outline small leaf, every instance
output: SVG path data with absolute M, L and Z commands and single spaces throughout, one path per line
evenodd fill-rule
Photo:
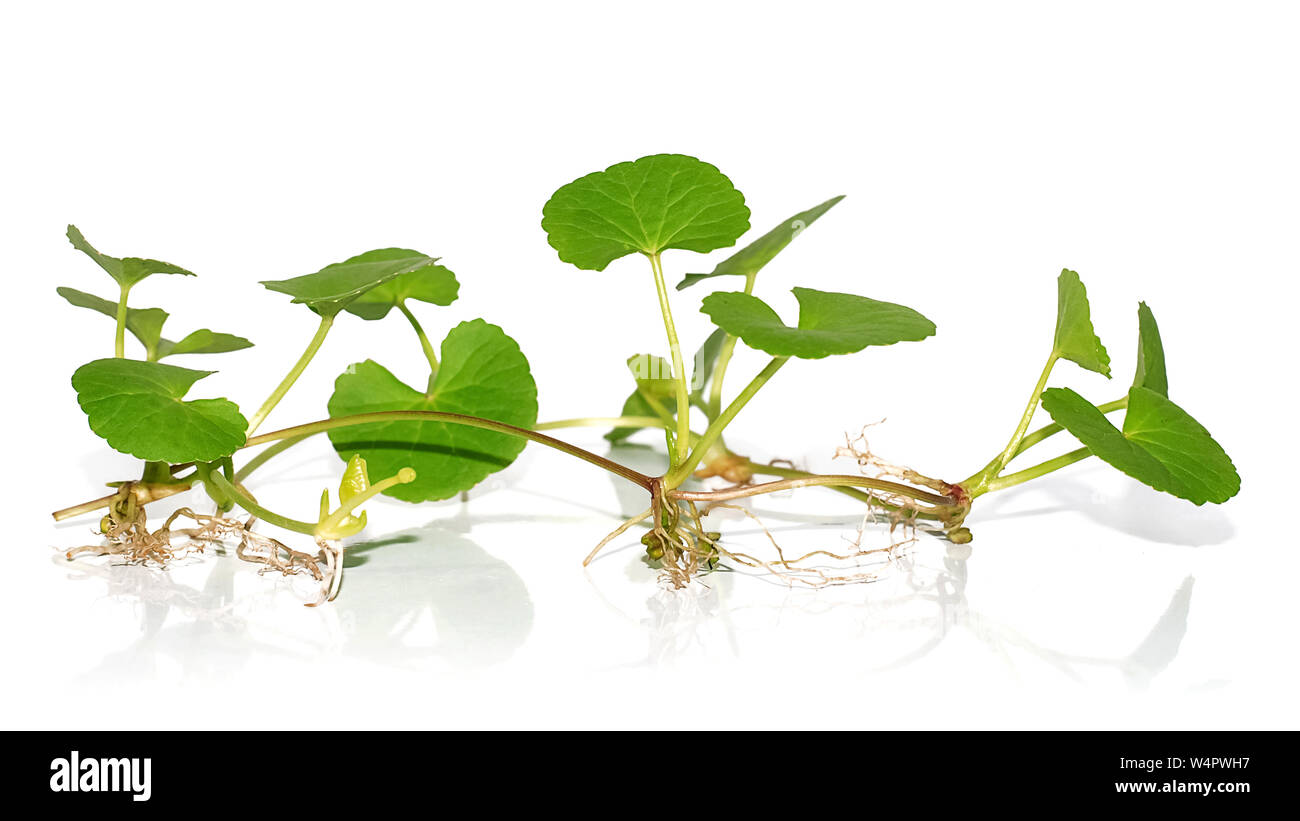
M 703 300 L 702 310 L 720 327 L 752 347 L 776 356 L 791 356 L 810 359 L 856 352 L 870 346 L 882 346 L 904 341 L 918 341 L 934 334 L 935 325 L 919 313 L 907 307 L 854 295 L 794 287 L 793 291 L 800 304 L 799 326 L 795 328 L 785 325 L 775 311 L 754 296 L 738 292 L 721 292 L 712 294 Z
M 162 328 L 169 316 L 167 312 L 157 308 L 138 309 L 127 307 L 126 327 L 141 343 L 149 351 L 155 350 L 160 344 Z M 58 287 L 56 292 L 74 306 L 85 308 L 96 311 L 115 320 L 118 303 L 68 287 Z
M 221 353 L 252 347 L 252 343 L 246 339 L 230 334 L 218 333 L 205 329 L 193 332 L 179 342 L 174 342 L 161 338 L 161 331 L 170 314 L 160 309 L 154 308 L 140 309 L 127 307 L 126 327 L 142 344 L 152 359 L 156 360 L 171 355 Z M 56 291 L 73 305 L 93 310 L 112 318 L 116 319 L 117 303 L 72 288 L 60 287 Z
M 1144 387 L 1134 387 L 1129 390 L 1127 411 L 1122 431 L 1114 427 L 1097 408 L 1073 390 L 1057 388 L 1044 390 L 1042 404 L 1055 421 L 1075 436 L 1095 455 L 1144 484 L 1200 505 L 1206 502 L 1222 503 L 1236 494 L 1240 487 L 1240 479 L 1231 460 L 1203 426 L 1162 394 Z
M 639 389 L 656 398 L 675 396 L 676 383 L 673 377 L 671 364 L 664 358 L 647 354 L 638 354 L 627 358 L 627 366 Z
M 244 444 L 247 422 L 233 402 L 223 399 L 181 400 L 194 383 L 213 372 L 193 370 L 158 363 L 114 358 L 97 360 L 82 366 L 73 375 L 72 382 L 82 408 L 88 416 L 91 429 L 109 442 L 114 449 L 146 460 L 176 463 L 190 461 L 206 462 L 228 456 Z
M 435 260 L 425 255 L 403 249 L 377 249 L 328 266 L 315 273 L 283 280 L 260 282 L 268 289 L 290 295 L 295 303 L 305 304 L 322 316 L 334 316 L 368 291 L 402 275 L 434 264 Z
M 677 290 L 682 290 L 708 278 L 729 275 L 749 276 L 756 273 L 768 263 L 807 227 L 845 197 L 841 195 L 792 216 L 735 254 L 720 263 L 709 274 L 697 273 L 688 274 L 676 286 Z
M 172 342 L 168 340 L 161 340 L 157 350 L 156 358 L 160 359 L 168 356 L 190 354 L 211 354 L 222 353 L 245 349 L 254 346 L 249 340 L 232 334 L 219 333 L 206 329 L 201 329 L 191 333 L 178 342 Z
M 1058 279 L 1058 313 L 1054 344 L 1055 353 L 1062 358 L 1072 361 L 1084 368 L 1110 377 L 1110 360 L 1106 350 L 1095 333 L 1090 318 L 1090 310 L 1085 288 L 1076 272 L 1064 268 Z
M 398 276 L 364 293 L 345 308 L 351 313 L 367 320 L 383 319 L 393 307 L 406 300 L 412 299 L 442 306 L 450 305 L 457 299 L 459 284 L 453 272 L 441 265 L 429 264 Z M 401 249 L 385 249 L 384 254 L 391 254 L 394 258 L 418 256 L 417 252 Z
M 710 385 L 720 352 L 728 335 L 722 328 L 716 328 L 709 336 L 694 356 L 690 398 L 692 403 L 703 410 L 707 409 L 706 391 L 710 390 Z
M 165 262 L 134 257 L 118 258 L 99 253 L 74 225 L 68 225 L 67 236 L 74 248 L 83 252 L 93 260 L 122 286 L 129 288 L 152 274 L 174 274 L 194 276 L 193 272 Z
M 558 189 L 544 207 L 542 226 L 561 259 L 583 269 L 602 271 L 614 260 L 636 251 L 652 256 L 668 249 L 684 249 L 703 253 L 732 245 L 749 229 L 749 212 L 742 195 L 716 167 L 686 155 L 660 154 L 614 165 L 580 178 Z
M 516 343 L 498 327 L 478 319 L 460 324 L 450 332 L 441 345 L 441 365 L 428 394 L 406 385 L 373 360 L 353 365 L 337 379 L 328 409 L 331 417 L 390 410 L 421 410 L 459 413 L 483 417 L 530 429 L 537 421 L 536 387 L 527 361 Z M 509 465 L 523 449 L 525 440 L 505 434 L 443 422 L 401 421 L 333 429 L 328 434 L 337 452 L 345 458 L 359 453 L 377 475 L 395 474 L 407 467 L 415 469 L 415 480 L 389 488 L 385 494 L 410 502 L 446 499 L 472 487 L 491 474 Z
M 639 391 L 633 391 L 625 402 L 619 416 L 630 417 L 656 417 L 657 413 Z M 644 427 L 620 427 L 612 430 L 603 437 L 607 440 L 616 444 L 621 443 Z
M 1158 328 L 1153 314 L 1145 302 L 1141 302 L 1138 309 L 1139 323 L 1139 341 L 1134 387 L 1145 387 L 1162 395 L 1168 396 L 1168 385 L 1163 347 Z

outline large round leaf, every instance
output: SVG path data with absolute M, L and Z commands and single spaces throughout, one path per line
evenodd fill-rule
M 670 248 L 704 252 L 733 245 L 749 228 L 749 212 L 742 195 L 716 167 L 689 156 L 663 153 L 611 166 L 605 170 L 586 175 L 558 189 L 544 207 L 542 226 L 561 259 L 583 269 L 602 270 L 612 261 L 634 252 L 657 254 Z
M 171 462 L 210 461 L 228 456 L 244 444 L 247 422 L 234 403 L 224 399 L 182 400 L 194 382 L 213 373 L 157 363 L 122 359 L 101 359 L 83 365 L 73 374 L 72 383 L 92 430 L 107 440 L 114 449 L 146 460 Z
M 350 366 L 337 380 L 328 407 L 332 418 L 379 411 L 416 410 L 449 412 L 482 417 L 530 429 L 537 421 L 537 391 L 528 363 L 517 344 L 498 327 L 478 318 L 455 327 L 442 343 L 440 366 L 428 393 L 407 386 L 384 367 L 370 360 Z M 345 460 L 358 453 L 366 460 L 373 475 L 388 476 L 407 466 L 416 469 L 417 480 L 385 490 L 389 496 L 412 502 L 445 499 L 471 487 L 512 462 L 524 448 L 525 440 L 496 432 L 436 421 L 397 421 L 334 429 L 328 433 L 337 452 Z
M 775 311 L 758 298 L 741 292 L 721 292 L 712 294 L 703 300 L 702 309 L 718 326 L 752 347 L 776 356 L 790 356 L 809 359 L 856 352 L 870 346 L 882 346 L 904 341 L 918 341 L 934 334 L 936 326 L 921 314 L 907 307 L 854 295 L 795 287 L 793 291 L 800 305 L 799 327 L 786 326 Z
M 1240 479 L 1230 458 L 1202 425 L 1161 393 L 1141 386 L 1130 388 L 1123 430 L 1115 428 L 1098 409 L 1073 390 L 1056 388 L 1043 391 L 1042 405 L 1057 423 L 1074 435 L 1095 455 L 1136 479 L 1156 489 L 1188 500 L 1198 505 L 1208 502 L 1221 503 L 1235 495 L 1240 487 Z

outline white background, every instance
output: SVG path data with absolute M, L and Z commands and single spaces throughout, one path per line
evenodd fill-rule
M 897 4 L 830 3 L 234 4 L 10 4 L 1 23 L 5 385 L 2 727 L 759 727 L 1298 727 L 1296 707 L 1293 338 L 1300 167 L 1295 6 L 1263 3 Z M 539 228 L 541 206 L 558 185 L 616 162 L 665 151 L 693 154 L 719 166 L 746 195 L 756 232 L 837 193 L 849 195 L 760 275 L 757 292 L 792 321 L 794 284 L 912 304 L 938 323 L 934 340 L 786 367 L 734 426 L 733 446 L 827 470 L 844 433 L 874 422 L 870 442 L 884 456 L 955 481 L 973 472 L 1005 444 L 1050 345 L 1058 271 L 1079 270 L 1116 369 L 1113 383 L 1064 363 L 1053 378 L 1100 402 L 1123 394 L 1133 365 L 1138 299 L 1153 306 L 1166 342 L 1172 397 L 1212 430 L 1240 467 L 1244 490 L 1227 505 L 1201 508 L 1155 493 L 1093 461 L 976 505 L 971 559 L 948 559 L 946 543 L 927 536 L 881 582 L 818 592 L 791 590 L 756 575 L 718 574 L 682 593 L 661 590 L 631 537 L 585 571 L 580 558 L 641 499 L 606 476 L 536 447 L 463 503 L 370 505 L 371 538 L 398 535 L 352 571 L 336 605 L 309 610 L 303 588 L 215 555 L 164 572 L 60 560 L 57 552 L 90 540 L 91 518 L 53 526 L 48 511 L 94 496 L 133 467 L 90 433 L 67 379 L 77 365 L 110 352 L 111 322 L 61 303 L 57 284 L 110 295 L 112 283 L 63 239 L 69 221 L 108 254 L 160 257 L 199 272 L 199 278 L 153 277 L 134 291 L 135 304 L 170 309 L 169 337 L 203 326 L 251 337 L 254 350 L 177 364 L 221 369 L 199 387 L 253 410 L 306 345 L 314 317 L 256 282 L 305 273 L 373 247 L 405 246 L 441 256 L 463 283 L 455 306 L 419 309 L 431 334 L 478 315 L 502 326 L 523 345 L 541 389 L 541 419 L 615 413 L 627 392 L 624 357 L 666 348 L 645 262 L 629 257 L 596 274 L 561 264 Z M 332 379 L 347 363 L 373 356 L 412 382 L 422 379 L 420 349 L 398 317 L 377 324 L 345 316 L 270 428 L 322 417 Z M 854 503 L 829 492 L 809 491 L 754 505 L 780 539 L 839 545 L 857 526 Z M 266 467 L 255 489 L 273 506 L 304 519 L 341 464 L 317 441 Z M 691 351 L 709 330 L 699 286 L 676 297 L 678 327 Z M 712 267 L 722 252 L 666 254 L 670 277 Z M 738 543 L 761 548 L 762 533 L 740 520 L 726 525 Z M 741 380 L 764 360 L 742 350 L 731 370 Z M 600 430 L 565 433 L 601 451 Z M 619 455 L 654 465 L 649 450 Z

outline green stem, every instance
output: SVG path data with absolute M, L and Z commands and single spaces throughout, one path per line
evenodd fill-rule
M 273 525 L 298 533 L 314 536 L 317 525 L 289 518 L 275 513 L 263 507 L 225 478 L 219 471 L 213 470 L 203 480 L 211 483 L 222 493 L 252 515 Z
M 669 412 L 658 398 L 652 395 L 647 391 L 638 386 L 637 392 L 646 403 L 658 416 L 664 428 L 668 430 L 673 430 L 676 426 L 673 414 Z
M 294 437 L 278 441 L 259 453 L 242 465 L 235 475 L 235 481 L 242 482 L 257 469 L 271 459 L 307 438 L 307 434 L 303 436 Z
M 419 340 L 424 353 L 430 365 L 432 373 L 436 374 L 439 368 L 439 363 L 435 351 L 422 327 L 411 311 L 407 307 L 404 300 L 398 300 L 397 306 L 411 324 Z
M 532 430 L 539 431 L 573 427 L 639 427 L 660 428 L 664 426 L 663 420 L 652 417 L 632 417 L 589 417 L 561 420 L 536 425 Z M 303 434 L 275 442 L 242 465 L 234 478 L 242 483 L 249 475 L 276 456 L 309 438 L 312 434 Z
M 951 507 L 957 503 L 950 498 L 891 481 L 851 475 L 810 475 L 805 477 L 786 479 L 752 485 L 746 485 L 715 491 L 693 491 L 673 490 L 668 493 L 669 498 L 687 501 L 711 502 L 756 496 L 779 491 L 808 487 L 861 487 L 904 496 L 939 507 Z
M 120 288 L 120 294 L 116 317 L 115 343 L 115 358 L 125 358 L 125 334 L 128 311 L 128 297 L 131 286 L 124 284 Z
M 660 428 L 665 426 L 664 420 L 656 417 L 626 416 L 617 417 L 585 417 L 559 420 L 535 425 L 532 430 L 540 431 L 574 427 L 631 427 Z
M 971 489 L 972 498 L 987 492 L 993 492 L 1015 486 L 1040 477 L 1082 460 L 1091 455 L 1091 451 L 1086 446 L 1046 461 L 1035 466 L 1003 477 L 990 479 L 979 489 Z
M 1030 399 L 1013 435 L 1005 449 L 981 470 L 959 484 L 975 495 L 981 493 L 989 481 L 998 476 L 1020 449 L 1022 440 L 1037 409 L 1040 398 L 1053 368 L 1059 356 L 1054 348 L 1036 384 Z
M 287 375 L 262 405 L 249 422 L 247 434 L 251 436 L 302 374 L 323 343 L 333 323 L 333 316 L 323 315 L 317 330 L 311 341 L 302 355 Z
M 788 357 L 774 357 L 751 381 L 717 418 L 713 420 L 692 449 L 687 459 L 671 470 L 665 478 L 665 487 L 670 490 L 674 489 L 684 482 L 696 468 L 733 419 L 773 375 L 788 361 Z
M 754 474 L 776 476 L 789 479 L 798 479 L 811 478 L 819 475 L 809 472 L 791 468 L 783 468 L 771 465 L 755 463 L 751 460 L 746 460 L 746 465 Z M 898 506 L 885 501 L 878 497 L 857 488 L 841 485 L 826 485 L 827 489 L 835 491 L 869 505 L 895 511 Z M 926 511 L 920 511 L 917 515 L 923 518 L 937 518 L 936 514 Z M 889 492 L 894 493 L 896 489 L 891 488 Z
M 1059 424 L 1051 423 L 1024 436 L 1019 445 L 1013 457 L 1018 456 L 1031 447 L 1063 430 Z M 1126 408 L 1128 401 L 1127 396 L 1098 406 L 1098 410 L 1105 414 Z
M 308 436 L 334 429 L 365 424 L 400 421 L 436 421 L 489 430 L 526 439 L 555 449 L 593 464 L 649 490 L 653 481 L 651 477 L 578 447 L 538 432 L 491 420 L 459 414 L 433 411 L 402 410 L 365 413 L 317 421 L 249 438 L 243 447 L 250 447 L 291 438 Z
M 709 398 L 707 404 L 707 416 L 712 420 L 721 412 L 722 392 L 726 370 L 732 357 L 738 340 L 735 336 L 727 334 L 719 353 L 712 377 Z M 743 293 L 751 294 L 754 286 L 756 273 L 748 273 Z
M 679 465 L 686 460 L 690 446 L 689 392 L 685 374 L 682 355 L 671 311 L 665 279 L 659 254 L 650 254 L 649 258 L 654 276 L 660 307 L 670 348 L 676 390 L 677 412 L 677 432 L 674 452 L 672 456 L 672 465 Z

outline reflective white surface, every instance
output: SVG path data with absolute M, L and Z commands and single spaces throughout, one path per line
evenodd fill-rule
M 558 500 L 544 483 L 505 480 L 462 501 L 414 507 L 389 502 L 371 506 L 371 519 L 411 525 L 350 543 L 343 592 L 336 603 L 310 609 L 315 583 L 266 573 L 221 551 L 192 557 L 165 571 L 93 559 L 68 562 L 50 550 L 27 550 L 21 560 L 30 629 L 10 634 L 31 672 L 8 685 L 19 701 L 44 707 L 7 716 L 15 726 L 608 726 L 1274 726 L 1294 719 L 1289 707 L 1259 709 L 1279 673 L 1294 675 L 1294 649 L 1270 620 L 1286 605 L 1285 583 L 1270 596 L 1267 578 L 1232 554 L 1248 543 L 1222 510 L 1164 513 L 1160 497 L 1098 468 L 990 503 L 975 523 L 976 542 L 959 548 L 923 532 L 869 583 L 813 590 L 792 588 L 759 571 L 713 572 L 683 591 L 668 590 L 644 562 L 635 533 L 615 543 L 585 570 L 580 559 L 624 511 L 613 485 L 531 450 L 525 464 L 594 491 L 589 504 Z M 750 508 L 785 547 L 832 546 L 854 537 L 860 522 L 851 502 L 827 492 L 771 499 Z M 728 515 L 717 518 L 729 548 L 761 552 L 767 537 L 747 518 Z M 83 525 L 56 529 L 62 546 L 75 544 Z M 876 526 L 865 537 L 883 543 L 887 530 Z M 1156 540 L 1145 531 L 1163 521 Z

